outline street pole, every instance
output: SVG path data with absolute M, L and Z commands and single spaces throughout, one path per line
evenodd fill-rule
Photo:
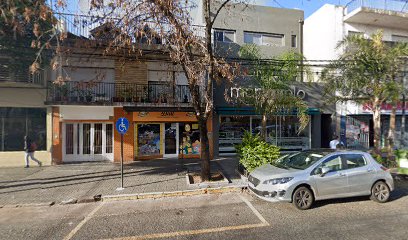
M 123 168 L 123 134 L 121 134 L 121 189 L 124 189 L 124 185 L 123 183 L 124 179 Z

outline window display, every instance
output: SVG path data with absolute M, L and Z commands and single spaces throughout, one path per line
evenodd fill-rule
M 146 156 L 159 155 L 160 153 L 160 124 L 139 124 L 137 125 L 138 143 L 138 156 Z
M 37 151 L 46 150 L 46 108 L 22 108 L 0 107 L 0 151 L 22 151 L 24 147 L 24 136 L 27 135 L 37 144 Z
M 200 134 L 199 133 L 198 124 L 190 123 L 180 123 L 179 125 L 180 139 L 180 154 L 188 155 L 191 154 L 200 154 L 201 150 Z

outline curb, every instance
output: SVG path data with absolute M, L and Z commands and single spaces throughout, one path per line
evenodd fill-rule
M 13 208 L 30 207 L 38 207 L 51 206 L 55 205 L 55 202 L 53 201 L 50 202 L 36 203 L 18 204 L 4 205 L 0 207 L 2 208 Z
M 242 192 L 247 186 L 228 186 L 230 187 L 207 188 L 191 190 L 180 191 L 168 192 L 155 192 L 149 193 L 131 194 L 111 195 L 103 196 L 101 201 L 108 202 L 126 200 L 152 199 L 166 198 L 170 197 L 189 196 L 201 195 L 212 194 L 218 194 L 236 192 Z

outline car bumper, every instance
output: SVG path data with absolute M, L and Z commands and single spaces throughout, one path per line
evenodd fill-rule
M 267 191 L 263 190 L 260 190 L 249 184 L 248 187 L 250 189 L 250 193 L 251 192 L 259 198 L 270 202 L 289 202 L 292 200 L 291 199 L 290 192 L 289 194 L 286 190 L 280 189 L 282 190 L 271 190 Z

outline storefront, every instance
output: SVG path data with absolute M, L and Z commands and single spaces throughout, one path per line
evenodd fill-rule
M 193 112 L 133 112 L 134 130 L 135 135 L 134 138 L 134 155 L 136 160 L 140 160 L 160 158 L 172 158 L 176 157 L 181 158 L 195 158 L 199 157 L 201 150 L 200 136 L 198 123 Z
M 61 106 L 59 107 L 54 107 L 54 120 L 53 133 L 54 137 L 53 150 L 53 159 L 54 163 L 80 162 L 89 161 L 114 161 L 114 124 L 111 118 L 113 117 L 113 107 L 103 106 Z
M 322 92 L 322 86 L 315 83 L 304 84 L 300 83 L 293 87 L 287 92 L 304 100 L 309 107 L 307 112 L 310 118 L 308 126 L 299 132 L 300 124 L 296 112 L 292 112 L 278 113 L 269 117 L 266 126 L 268 142 L 280 147 L 282 151 L 293 151 L 314 148 L 329 147 L 329 142 L 335 130 L 335 121 L 333 121 L 335 110 L 335 105 L 327 103 L 321 100 Z M 241 142 L 245 131 L 248 131 L 254 134 L 260 133 L 262 126 L 261 116 L 251 106 L 240 104 L 241 88 L 237 86 L 231 87 L 222 86 L 216 88 L 215 111 L 213 122 L 214 128 L 214 147 L 217 155 L 226 155 L 235 154 L 235 146 Z M 225 91 L 229 96 L 229 101 L 225 100 Z
M 256 134 L 261 132 L 262 124 L 261 117 L 252 111 L 246 113 L 252 115 L 238 115 L 243 113 L 240 110 L 239 113 L 233 114 L 233 111 L 228 111 L 227 109 L 219 110 L 219 155 L 225 155 L 235 153 L 235 145 L 241 143 L 245 131 L 247 131 Z M 301 150 L 310 148 L 311 141 L 310 140 L 310 127 L 308 127 L 302 131 L 298 132 L 299 128 L 299 123 L 296 115 L 278 115 L 269 118 L 267 121 L 267 141 L 270 143 L 280 147 L 285 151 Z

